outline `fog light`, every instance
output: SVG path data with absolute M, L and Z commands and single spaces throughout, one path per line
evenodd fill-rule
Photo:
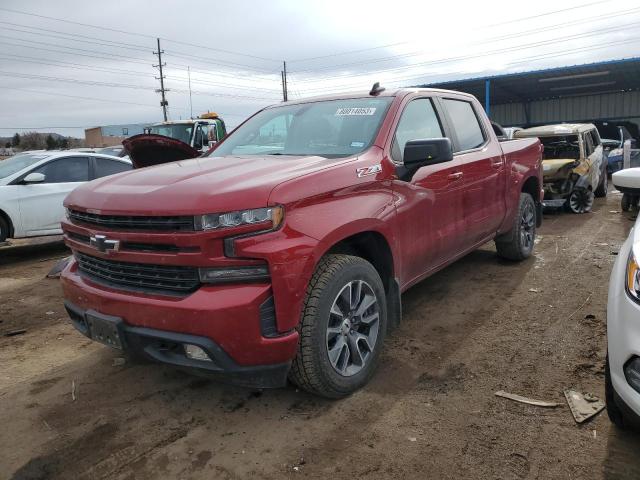
M 185 354 L 188 358 L 196 360 L 205 361 L 212 361 L 206 352 L 200 347 L 195 345 L 189 344 L 184 344 L 184 348 Z
M 630 386 L 636 390 L 636 391 L 640 392 L 640 357 L 635 357 L 625 365 L 624 369 L 625 377 Z

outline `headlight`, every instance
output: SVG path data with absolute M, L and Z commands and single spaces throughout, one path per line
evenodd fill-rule
M 240 282 L 252 282 L 267 281 L 269 277 L 268 265 L 257 265 L 255 266 L 223 267 L 203 268 L 199 268 L 199 275 L 202 283 L 217 283 Z
M 284 211 L 282 207 L 276 206 L 277 207 L 258 208 L 232 212 L 200 215 L 195 217 L 195 225 L 198 230 L 206 230 L 235 227 L 245 225 L 265 223 L 269 222 L 268 229 L 276 229 L 280 224 L 284 216 Z
M 640 269 L 634 255 L 632 251 L 627 262 L 626 275 L 626 289 L 629 295 L 636 301 L 640 302 Z

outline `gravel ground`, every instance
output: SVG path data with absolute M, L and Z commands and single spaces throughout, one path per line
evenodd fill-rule
M 533 258 L 518 265 L 499 261 L 491 243 L 408 291 L 403 297 L 405 316 L 402 325 L 388 339 L 381 368 L 370 385 L 349 398 L 331 402 L 289 388 L 261 392 L 226 386 L 161 366 L 120 364 L 117 352 L 88 341 L 71 327 L 63 310 L 59 282 L 43 277 L 65 250 L 58 241 L 34 246 L 27 242 L 0 249 L 0 334 L 26 328 L 26 334 L 0 338 L 0 477 L 18 479 L 156 479 L 318 478 L 595 479 L 640 478 L 640 435 L 619 432 L 611 426 L 604 412 L 584 425 L 575 424 L 561 392 L 569 387 L 603 397 L 607 285 L 612 263 L 633 222 L 619 211 L 620 194 L 612 193 L 606 201 L 598 200 L 592 213 L 580 216 L 560 213 L 546 214 Z M 493 395 L 499 390 L 563 404 L 557 409 L 544 409 L 513 402 Z

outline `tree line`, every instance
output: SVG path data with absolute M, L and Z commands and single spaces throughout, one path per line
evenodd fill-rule
M 45 134 L 37 132 L 27 132 L 21 135 L 17 133 L 12 137 L 10 142 L 6 142 L 5 147 L 8 148 L 12 147 L 15 150 L 50 150 L 74 148 L 82 147 L 84 143 L 82 139 L 71 137 L 67 137 L 55 136 L 51 134 Z

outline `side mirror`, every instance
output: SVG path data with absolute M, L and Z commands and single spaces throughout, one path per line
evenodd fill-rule
M 413 140 L 406 143 L 404 150 L 403 161 L 405 168 L 412 170 L 416 170 L 424 166 L 447 162 L 453 160 L 453 152 L 450 138 L 440 138 Z
M 44 174 L 36 172 L 32 172 L 25 177 L 24 176 L 23 183 L 27 184 L 40 183 L 44 182 L 46 178 Z

